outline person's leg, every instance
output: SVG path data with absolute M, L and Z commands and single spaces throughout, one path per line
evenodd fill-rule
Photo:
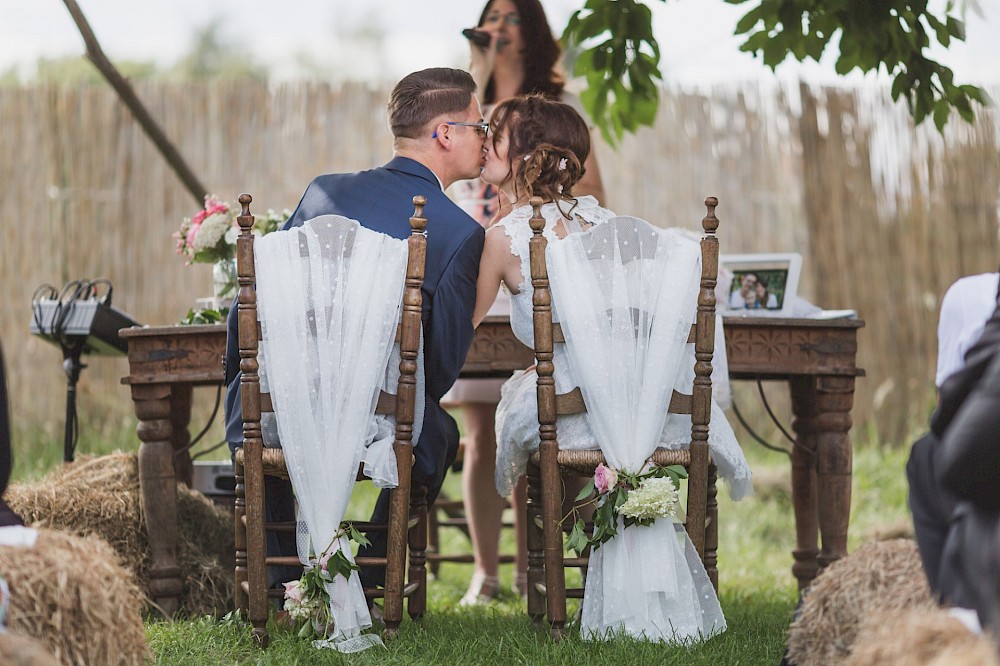
M 942 592 L 940 577 L 943 551 L 951 522 L 955 501 L 941 485 L 937 477 L 935 460 L 940 444 L 934 433 L 928 433 L 914 443 L 906 467 L 906 471 L 909 488 L 908 502 L 913 517 L 915 534 L 921 559 L 932 593 L 939 598 Z
M 495 417 L 496 405 L 487 403 L 466 403 L 463 407 L 466 446 L 463 462 L 463 501 L 472 543 L 475 569 L 472 583 L 462 602 L 473 603 L 479 597 L 492 597 L 496 595 L 499 560 L 499 538 L 505 501 L 495 490 L 495 466 L 496 456 Z

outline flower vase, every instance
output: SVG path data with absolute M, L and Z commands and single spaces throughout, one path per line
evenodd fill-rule
M 213 280 L 214 294 L 215 298 L 228 304 L 232 301 L 236 294 L 238 285 L 237 278 L 236 261 L 234 258 L 220 260 L 213 264 Z

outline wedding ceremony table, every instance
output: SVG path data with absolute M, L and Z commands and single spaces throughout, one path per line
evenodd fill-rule
M 852 448 L 849 436 L 855 379 L 865 372 L 856 366 L 857 330 L 865 325 L 860 319 L 786 319 L 755 317 L 725 317 L 724 328 L 731 380 L 783 380 L 789 383 L 796 438 L 792 449 L 791 474 L 796 537 L 792 571 L 801 589 L 808 585 L 820 568 L 846 555 L 851 493 Z M 193 387 L 223 385 L 226 326 L 221 325 L 136 327 L 119 332 L 128 343 L 129 375 L 121 381 L 129 386 L 138 423 L 140 488 L 151 554 L 150 585 L 153 598 L 169 617 L 177 610 L 182 587 L 177 557 L 178 538 L 176 481 L 191 483 L 191 457 L 185 448 L 190 441 L 189 426 Z M 505 316 L 488 317 L 478 329 L 460 376 L 464 377 L 505 377 L 534 363 L 532 351 L 515 339 Z

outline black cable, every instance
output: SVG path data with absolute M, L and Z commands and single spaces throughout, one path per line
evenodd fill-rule
M 785 437 L 794 445 L 795 440 L 782 425 L 774 414 L 770 407 L 769 403 L 766 397 L 761 380 L 758 377 L 757 381 L 758 391 L 764 405 L 765 409 L 775 425 L 776 425 Z
M 785 449 L 771 444 L 766 441 L 753 430 L 741 414 L 736 404 L 735 400 L 731 400 L 731 405 L 734 413 L 740 423 L 749 434 L 762 446 L 770 450 L 791 456 L 791 451 Z
M 213 423 L 218 411 L 221 401 L 222 385 L 217 388 L 215 403 L 211 414 L 206 424 L 196 437 L 191 440 L 186 446 L 174 452 L 175 457 L 187 452 L 201 440 L 210 428 Z M 212 451 L 220 447 L 221 442 L 191 458 L 193 460 L 200 456 Z

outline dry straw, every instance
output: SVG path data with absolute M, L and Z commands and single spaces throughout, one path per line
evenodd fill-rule
M 902 609 L 929 610 L 935 607 L 922 568 L 915 542 L 906 538 L 867 544 L 823 570 L 814 581 L 805 596 L 799 613 L 789 630 L 788 652 L 791 659 L 797 666 L 828 666 L 841 663 L 850 655 L 860 628 L 877 612 Z
M 117 553 L 101 540 L 42 529 L 34 547 L 0 547 L 0 573 L 9 585 L 11 601 L 8 627 L 12 632 L 30 636 L 40 641 L 59 661 L 68 666 L 131 665 L 141 663 L 149 655 L 141 615 L 142 597 L 128 572 L 119 565 Z
M 959 621 L 941 609 L 926 610 L 898 610 L 876 613 L 866 619 L 858 634 L 851 654 L 844 662 L 844 666 L 912 666 L 917 664 L 945 666 L 957 665 L 1000 666 L 996 644 L 987 637 L 974 635 Z
M 41 643 L 32 638 L 8 632 L 0 635 L 0 664 L 7 666 L 59 666 L 59 661 L 53 657 Z
M 40 482 L 12 485 L 6 493 L 7 502 L 27 523 L 84 535 L 95 535 L 110 544 L 135 575 L 139 585 L 148 598 L 150 557 L 140 498 L 137 456 L 133 453 L 117 453 L 106 456 L 81 458 L 74 463 L 56 469 Z M 178 484 L 179 562 L 184 583 L 180 610 L 187 615 L 221 614 L 231 607 L 233 595 L 233 562 L 234 550 L 232 518 L 198 493 Z

